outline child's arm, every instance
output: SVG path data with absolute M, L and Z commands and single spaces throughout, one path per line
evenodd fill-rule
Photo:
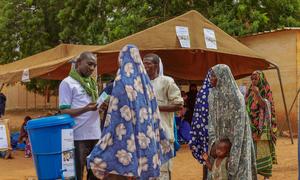
M 212 169 L 212 165 L 210 161 L 209 160 L 208 154 L 207 153 L 203 153 L 203 155 L 202 156 L 206 163 L 206 167 L 211 171 Z

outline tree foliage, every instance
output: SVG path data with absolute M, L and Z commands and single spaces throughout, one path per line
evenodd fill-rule
M 50 48 L 58 44 L 59 42 L 59 37 L 58 32 L 61 31 L 58 23 L 57 14 L 59 10 L 58 7 L 63 4 L 58 0 L 57 1 L 51 0 L 50 1 L 44 0 L 0 0 L 0 35 L 0 64 L 12 62 L 40 52 Z M 59 83 L 55 81 L 37 80 L 33 80 L 30 82 L 25 84 L 28 90 L 36 92 L 45 96 L 45 93 L 48 88 L 57 89 Z
M 287 26 L 296 27 L 300 26 L 300 0 L 75 0 L 0 0 L 0 64 L 12 62 L 51 48 L 62 42 L 66 43 L 83 44 L 106 44 L 127 36 L 184 13 L 189 10 L 194 9 L 198 11 L 230 35 L 238 36 Z M 28 89 L 38 92 L 44 93 L 45 88 L 49 81 L 34 80 L 27 85 Z M 56 86 L 49 87 L 55 89 L 58 83 L 56 81 Z
M 33 79 L 29 82 L 31 83 L 25 83 L 27 90 L 28 90 L 35 93 L 43 95 L 47 97 L 47 102 L 49 102 L 51 96 L 56 95 L 58 95 L 58 89 L 59 81 L 55 80 L 50 80 L 52 81 L 40 79 Z

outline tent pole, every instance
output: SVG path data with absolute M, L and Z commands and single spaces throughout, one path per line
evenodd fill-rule
M 277 69 L 277 74 L 279 79 L 281 91 L 282 96 L 284 105 L 285 112 L 286 116 L 286 120 L 289 128 L 290 133 L 291 143 L 294 144 L 293 139 L 293 135 L 291 126 L 290 121 L 290 120 L 287 109 L 286 101 L 285 96 L 283 90 L 282 81 L 279 67 L 275 65 L 276 71 Z
M 298 96 L 300 92 L 300 89 L 298 89 L 298 90 L 295 97 L 293 102 L 290 108 L 288 114 L 289 112 L 289 116 L 294 106 Z

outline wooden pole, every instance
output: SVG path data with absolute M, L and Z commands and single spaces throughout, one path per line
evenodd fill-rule
M 47 92 L 45 90 L 44 97 L 44 110 L 46 110 L 47 96 Z
M 56 102 L 56 109 L 58 106 L 58 95 L 54 96 L 57 98 L 55 98 Z
M 289 116 L 290 117 L 287 109 L 286 100 L 283 88 L 281 76 L 280 70 L 278 66 L 276 64 L 269 62 L 273 67 L 269 68 L 268 70 L 276 69 L 279 81 L 281 93 L 283 99 L 284 109 L 285 109 L 286 121 L 287 124 L 289 129 L 290 139 L 292 144 L 294 144 L 293 137 L 292 129 L 291 127 L 290 120 Z
M 300 92 L 300 89 L 298 89 L 298 90 L 292 104 L 289 110 L 288 114 L 290 115 L 291 112 L 294 106 L 298 96 Z
M 36 92 L 34 92 L 34 100 L 35 110 L 37 110 L 36 95 Z
M 25 111 L 29 110 L 28 109 L 28 90 L 26 88 L 26 104 Z

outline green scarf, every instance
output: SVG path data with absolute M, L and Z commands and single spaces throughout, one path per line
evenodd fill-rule
M 97 87 L 95 80 L 91 77 L 83 77 L 74 69 L 72 69 L 69 74 L 70 78 L 71 77 L 80 83 L 80 84 L 91 98 L 92 98 L 92 102 L 96 102 L 97 98 L 98 98 L 98 94 Z

